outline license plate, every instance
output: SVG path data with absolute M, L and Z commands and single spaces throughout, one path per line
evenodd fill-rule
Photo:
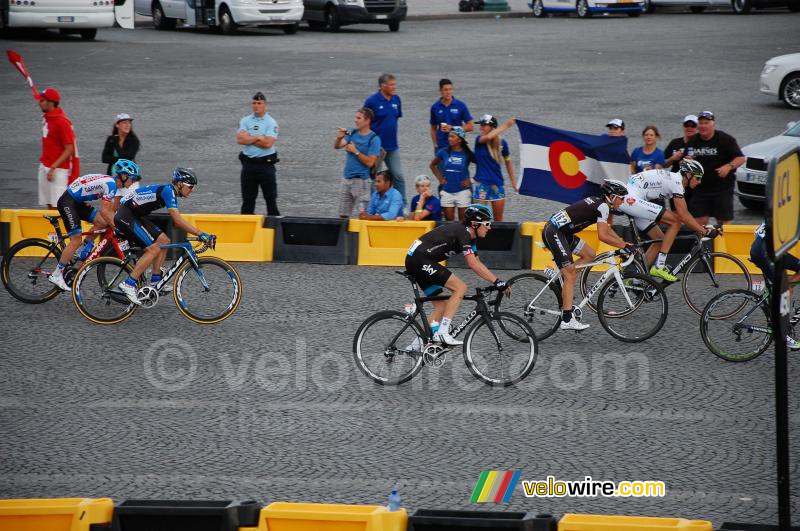
M 126 251 L 130 249 L 130 247 L 129 242 L 125 240 L 121 240 L 119 243 L 119 246 L 122 251 Z
M 383 20 L 388 18 L 388 16 L 386 15 L 377 15 L 374 17 L 378 20 Z
M 52 233 L 48 233 L 48 240 L 51 242 L 55 243 L 59 242 L 57 233 L 56 233 L 50 232 Z
M 74 22 L 74 17 L 70 16 L 60 16 L 57 18 L 58 22 Z
M 746 175 L 746 180 L 753 183 L 760 184 L 766 184 L 766 174 L 761 173 L 757 173 L 747 172 Z

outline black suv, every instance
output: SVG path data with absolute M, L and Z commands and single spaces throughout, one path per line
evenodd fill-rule
M 332 31 L 338 31 L 342 26 L 352 24 L 387 24 L 391 31 L 398 31 L 400 23 L 406 18 L 407 10 L 406 0 L 304 0 L 304 12 L 303 19 L 307 21 L 309 27 L 319 29 L 328 28 Z

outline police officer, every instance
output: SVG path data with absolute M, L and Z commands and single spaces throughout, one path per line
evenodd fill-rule
M 277 189 L 275 165 L 278 161 L 277 152 L 275 145 L 278 134 L 278 124 L 267 112 L 267 101 L 263 93 L 259 91 L 252 98 L 252 114 L 241 119 L 236 139 L 237 143 L 244 146 L 238 157 L 242 164 L 241 179 L 242 203 L 241 214 L 253 214 L 260 186 L 265 199 L 267 208 L 267 215 L 280 215 L 277 205 Z

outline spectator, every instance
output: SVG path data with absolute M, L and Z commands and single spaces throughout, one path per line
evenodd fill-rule
M 430 121 L 431 137 L 435 152 L 448 147 L 448 136 L 451 126 L 461 126 L 465 132 L 471 132 L 474 126 L 472 117 L 465 103 L 455 98 L 452 81 L 448 79 L 440 79 L 439 84 L 440 98 L 430 108 Z
M 666 163 L 671 165 L 670 171 L 674 173 L 679 172 L 679 164 L 684 155 L 687 148 L 692 137 L 697 134 L 698 120 L 697 116 L 691 114 L 684 117 L 683 122 L 683 136 L 672 139 L 668 144 L 664 152 Z
M 393 177 L 390 171 L 385 170 L 377 174 L 375 181 L 375 192 L 373 193 L 366 211 L 359 214 L 359 219 L 366 220 L 387 220 L 402 219 L 403 207 L 402 197 L 397 189 L 393 187 Z
M 341 218 L 348 218 L 352 212 L 354 205 L 358 203 L 360 212 L 364 212 L 370 199 L 370 184 L 371 168 L 376 164 L 381 149 L 380 138 L 370 128 L 373 115 L 372 110 L 365 108 L 361 108 L 355 113 L 355 129 L 339 128 L 334 145 L 335 150 L 344 148 L 347 153 L 344 168 L 340 199 L 340 206 L 339 213 Z
M 372 110 L 374 115 L 372 123 L 372 130 L 376 132 L 380 138 L 382 147 L 385 152 L 384 162 L 386 167 L 391 173 L 393 177 L 393 185 L 400 193 L 405 205 L 405 186 L 397 137 L 398 119 L 402 117 L 402 106 L 400 98 L 396 94 L 397 83 L 394 75 L 385 73 L 378 78 L 379 90 L 367 98 L 363 106 Z
M 472 196 L 471 191 L 471 183 L 469 173 L 469 164 L 475 162 L 475 156 L 469 148 L 465 139 L 466 134 L 461 127 L 452 127 L 448 135 L 449 147 L 438 151 L 430 164 L 430 168 L 440 184 L 440 201 L 447 221 L 454 221 L 455 209 L 458 208 L 458 219 L 463 220 L 464 211 L 471 203 Z M 443 175 L 440 167 L 444 169 Z
M 504 214 L 505 198 L 504 181 L 500 163 L 504 163 L 512 185 L 516 191 L 517 186 L 507 141 L 499 137 L 501 133 L 514 125 L 515 118 L 511 118 L 498 127 L 498 121 L 494 116 L 486 114 L 482 116 L 479 122 L 480 128 L 480 135 L 476 138 L 475 145 L 476 172 L 475 177 L 476 184 L 474 188 L 473 199 L 479 203 L 491 205 L 494 221 L 502 221 Z
M 693 192 L 689 209 L 698 222 L 704 226 L 712 215 L 720 225 L 729 222 L 733 219 L 733 200 L 736 168 L 745 163 L 745 158 L 735 138 L 720 130 L 715 130 L 715 115 L 709 111 L 704 111 L 698 114 L 698 134 L 692 137 L 687 148 L 686 156 L 693 158 L 702 164 L 704 169 L 703 179 Z
M 660 138 L 659 132 L 656 126 L 650 125 L 644 128 L 642 135 L 643 139 L 643 146 L 635 148 L 631 154 L 631 173 L 634 174 L 653 169 L 662 169 L 666 164 L 664 154 L 657 146 L 657 142 Z
M 412 198 L 409 219 L 417 221 L 424 220 L 441 221 L 442 211 L 439 199 L 433 193 L 431 189 L 431 181 L 427 175 L 420 175 L 415 180 L 415 186 L 418 194 Z
M 606 124 L 607 132 L 608 136 L 625 136 L 625 126 L 624 121 L 618 118 L 614 118 Z
M 66 190 L 68 185 L 73 158 L 76 154 L 75 145 L 75 136 L 72 124 L 60 105 L 61 96 L 55 88 L 47 88 L 36 97 L 43 114 L 42 150 L 38 175 L 38 199 L 40 204 L 50 209 L 55 209 L 58 200 Z
M 266 202 L 268 216 L 280 216 L 277 204 L 277 188 L 275 164 L 279 161 L 275 145 L 278 134 L 278 124 L 267 112 L 267 101 L 263 93 L 259 91 L 253 96 L 252 105 L 253 113 L 241 119 L 236 139 L 238 144 L 245 146 L 239 154 L 239 159 L 242 164 L 241 177 L 242 206 L 240 214 L 253 214 L 255 210 L 255 203 L 260 187 Z
M 102 155 L 102 162 L 107 164 L 106 175 L 112 175 L 112 169 L 114 165 L 118 160 L 123 159 L 134 161 L 137 153 L 140 147 L 139 139 L 132 129 L 132 117 L 127 114 L 123 113 L 117 115 L 113 126 L 111 135 L 107 137 Z

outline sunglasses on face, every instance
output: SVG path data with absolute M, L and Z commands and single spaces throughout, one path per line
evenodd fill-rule
M 491 221 L 486 221 L 484 222 L 476 222 L 480 225 L 488 229 L 492 228 L 491 227 Z

